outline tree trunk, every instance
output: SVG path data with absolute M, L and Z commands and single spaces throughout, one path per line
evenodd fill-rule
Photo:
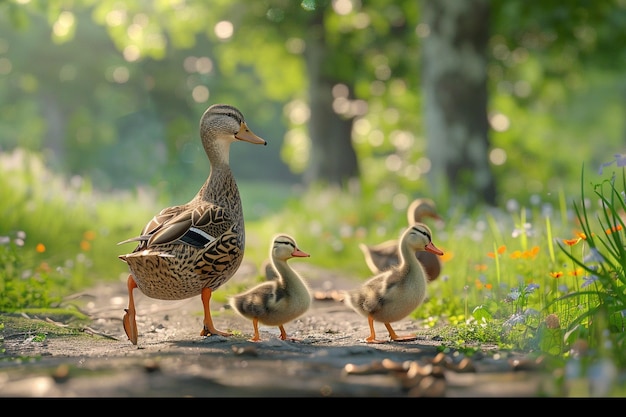
M 439 0 L 422 2 L 423 18 L 430 31 L 423 43 L 423 66 L 422 79 L 425 98 L 424 104 L 428 151 L 432 166 L 427 178 L 435 199 L 449 198 L 451 204 L 460 204 L 471 209 L 480 203 L 496 204 L 496 187 L 488 156 L 490 146 L 487 113 L 487 53 L 490 11 L 489 0 Z
M 334 85 L 340 82 L 324 72 L 328 55 L 322 22 L 318 21 L 313 23 L 309 26 L 305 54 L 306 64 L 309 80 L 309 94 L 310 116 L 308 127 L 311 143 L 311 152 L 309 162 L 303 178 L 306 185 L 318 182 L 344 187 L 359 179 L 359 171 L 356 154 L 352 142 L 352 136 L 353 118 L 345 118 L 333 111 L 333 100 L 332 89 Z

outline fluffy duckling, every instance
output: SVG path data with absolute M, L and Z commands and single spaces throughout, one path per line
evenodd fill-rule
M 293 257 L 309 257 L 310 255 L 299 249 L 294 239 L 286 234 L 278 234 L 273 238 L 270 253 L 270 261 L 273 273 L 272 279 L 262 283 L 242 293 L 231 297 L 229 304 L 235 311 L 243 317 L 252 320 L 255 335 L 249 341 L 257 342 L 261 340 L 258 328 L 259 323 L 271 326 L 278 326 L 280 333 L 280 339 L 298 341 L 294 338 L 288 338 L 284 328 L 284 324 L 297 318 L 309 309 L 312 298 L 308 287 L 299 275 L 286 262 Z
M 376 274 L 388 269 L 399 262 L 397 252 L 398 244 L 398 240 L 389 240 L 375 245 L 368 245 L 361 243 L 359 246 L 364 255 L 365 261 L 369 269 Z M 425 198 L 421 198 L 413 201 L 409 206 L 407 210 L 407 215 L 408 225 L 418 222 L 422 222 L 424 218 L 428 217 L 438 220 L 442 220 L 436 210 L 435 204 L 433 200 Z M 421 251 L 415 253 L 424 268 L 429 282 L 437 279 L 441 272 L 442 266 L 441 259 L 436 255 L 430 252 Z
M 376 339 L 374 321 L 383 322 L 392 341 L 405 341 L 416 340 L 415 336 L 397 336 L 390 323 L 400 320 L 408 315 L 424 301 L 426 294 L 426 275 L 423 267 L 415 255 L 416 251 L 426 251 L 438 255 L 443 255 L 443 252 L 432 243 L 432 232 L 424 223 L 414 223 L 405 230 L 401 237 L 397 250 L 400 262 L 389 269 L 379 273 L 368 280 L 359 288 L 349 291 L 345 294 L 344 302 L 358 313 L 368 318 L 370 330 L 370 336 L 366 339 L 366 343 L 384 343 L 384 341 Z

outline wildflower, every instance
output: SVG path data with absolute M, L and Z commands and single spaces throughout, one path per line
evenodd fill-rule
M 539 251 L 539 247 L 535 245 L 532 249 L 524 251 L 523 252 L 518 250 L 515 251 L 509 256 L 513 259 L 517 259 L 521 258 L 526 259 L 531 259 L 535 258 Z
M 444 255 L 441 255 L 440 258 L 442 262 L 447 262 L 451 260 L 454 256 L 454 254 L 449 250 L 445 250 L 444 253 Z M 441 248 L 440 248 L 440 249 L 444 250 Z
M 579 276 L 583 273 L 583 269 L 581 268 L 577 268 L 567 273 L 571 276 Z
M 529 283 L 531 284 L 528 284 L 524 291 L 528 294 L 532 293 L 533 292 L 540 287 L 539 284 L 533 283 Z
M 523 234 L 527 236 L 532 236 L 533 234 L 532 229 L 532 225 L 529 223 L 524 223 L 521 228 L 517 228 L 517 227 L 513 230 L 512 235 L 513 238 L 516 238 Z
M 581 239 L 582 238 L 577 238 L 575 239 L 563 239 L 563 241 L 566 245 L 571 246 L 572 246 L 578 243 Z
M 10 241 L 10 237 L 8 236 L 0 236 L 0 244 L 8 244 Z
M 509 294 L 507 295 L 506 300 L 511 301 L 515 301 L 519 298 L 521 294 L 518 288 L 513 288 Z
M 497 254 L 502 254 L 506 251 L 506 247 L 505 245 L 501 245 L 497 250 Z M 488 257 L 495 258 L 496 254 L 493 252 L 488 252 L 487 255 Z
M 615 232 L 623 230 L 621 224 L 619 224 L 617 225 L 605 230 L 605 232 L 607 235 Z
M 599 263 L 604 262 L 604 257 L 599 251 L 596 247 L 591 247 L 593 248 L 590 248 L 589 252 L 583 259 L 584 263 L 598 262 Z
M 600 176 L 601 174 L 602 176 L 604 168 L 611 165 L 615 162 L 617 167 L 622 167 L 626 166 L 626 154 L 614 154 L 614 156 L 615 160 L 611 161 L 610 162 L 601 164 L 601 165 L 598 172 Z
M 516 201 L 518 200 L 510 199 L 506 201 L 506 207 L 507 211 L 511 213 L 519 210 L 519 203 Z
M 581 288 L 584 288 L 590 285 L 591 285 L 599 280 L 598 276 L 594 275 L 591 275 L 583 277 L 584 281 L 581 285 Z
M 517 313 L 512 315 L 509 319 L 507 319 L 503 325 L 505 328 L 509 329 L 515 325 L 518 324 L 523 324 L 525 321 L 525 317 L 521 314 L 517 314 Z
M 550 272 L 550 276 L 553 278 L 557 279 L 564 275 L 562 271 L 557 271 L 559 272 Z
M 85 232 L 84 232 L 83 236 L 85 240 L 90 241 L 95 239 L 96 237 L 96 232 L 90 230 Z
M 81 250 L 84 251 L 89 251 L 91 248 L 91 243 L 86 240 L 82 240 L 80 243 Z
M 46 250 L 46 248 L 44 244 L 40 243 L 39 242 L 36 246 L 36 252 L 40 253 L 44 253 Z
M 474 267 L 475 270 L 478 271 L 485 271 L 487 269 L 487 265 L 485 264 L 476 264 Z

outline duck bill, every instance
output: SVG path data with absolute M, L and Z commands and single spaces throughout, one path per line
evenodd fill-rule
M 440 256 L 444 254 L 443 251 L 442 251 L 435 246 L 432 242 L 429 242 L 425 247 L 426 251 L 433 253 Z
M 242 122 L 239 131 L 235 135 L 236 138 L 240 140 L 255 144 L 259 144 L 266 145 L 267 143 L 265 140 L 255 134 L 250 130 L 245 122 Z
M 292 253 L 291 255 L 294 257 L 310 257 L 310 255 L 308 253 L 304 252 L 303 251 L 299 249 L 295 249 Z

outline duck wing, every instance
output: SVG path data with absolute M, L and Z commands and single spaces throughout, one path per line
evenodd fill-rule
M 228 231 L 233 223 L 232 218 L 228 215 L 228 211 L 222 207 L 211 203 L 204 203 L 193 207 L 181 206 L 176 206 L 165 209 L 151 219 L 141 232 L 140 236 L 134 237 L 121 242 L 119 244 L 135 241 L 140 242 L 134 252 L 157 246 L 169 244 L 184 244 L 199 248 L 207 246 L 217 238 Z

